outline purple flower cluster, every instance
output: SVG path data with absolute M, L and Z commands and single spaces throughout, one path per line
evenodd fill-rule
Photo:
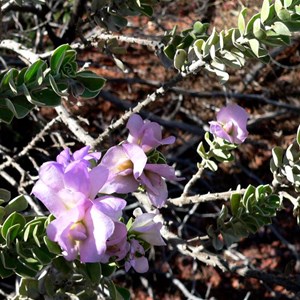
M 58 243 L 65 258 L 71 261 L 79 258 L 81 262 L 96 262 L 107 263 L 112 261 L 124 264 L 126 271 L 132 267 L 138 272 L 146 272 L 148 268 L 148 262 L 144 255 L 146 250 L 151 246 L 165 245 L 160 234 L 162 223 L 154 219 L 158 212 L 144 213 L 140 211 L 135 211 L 135 218 L 128 227 L 120 221 L 127 201 L 112 195 L 116 193 L 128 193 L 136 191 L 139 186 L 143 186 L 150 200 L 155 207 L 160 207 L 164 205 L 168 195 L 165 179 L 174 180 L 179 180 L 175 175 L 175 169 L 160 161 L 153 162 L 149 157 L 156 151 L 156 147 L 174 142 L 174 137 L 162 139 L 161 129 L 157 123 L 142 120 L 138 115 L 133 115 L 128 122 L 127 127 L 130 133 L 128 139 L 120 145 L 110 148 L 99 162 L 101 154 L 97 152 L 89 153 L 89 147 L 84 147 L 72 154 L 68 148 L 62 151 L 57 157 L 56 161 L 44 163 L 39 170 L 39 179 L 34 186 L 32 192 L 45 206 L 56 219 L 47 226 L 47 234 L 49 239 Z
M 246 128 L 247 120 L 249 117 L 249 115 L 243 108 L 236 104 L 230 104 L 227 106 L 222 108 L 217 114 L 217 121 L 213 121 L 209 122 L 210 126 L 210 132 L 216 136 L 221 138 L 231 143 L 240 144 L 244 142 L 248 135 L 248 132 Z
M 168 196 L 167 186 L 164 179 L 176 181 L 181 179 L 176 177 L 174 169 L 166 164 L 149 162 L 149 158 L 147 155 L 157 147 L 161 145 L 170 144 L 176 140 L 173 136 L 162 140 L 161 129 L 157 123 L 142 120 L 140 116 L 134 114 L 129 120 L 127 126 L 130 132 L 127 140 L 120 145 L 110 148 L 103 157 L 100 164 L 109 170 L 109 175 L 108 179 L 101 190 L 102 193 L 127 193 L 134 192 L 140 185 L 144 187 L 151 202 L 154 206 L 160 208 L 165 204 Z

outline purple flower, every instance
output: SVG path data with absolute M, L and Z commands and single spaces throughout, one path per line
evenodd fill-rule
M 217 114 L 217 121 L 213 121 L 209 122 L 210 126 L 210 132 L 216 136 L 225 140 L 231 143 L 240 144 L 247 138 L 248 132 L 246 128 L 247 120 L 249 118 L 249 114 L 241 107 L 236 104 L 230 104 L 227 106 L 222 108 Z
M 73 208 L 64 214 L 61 215 L 49 224 L 47 228 L 47 234 L 50 240 L 57 242 L 60 246 L 62 248 L 64 257 L 68 260 L 75 260 L 80 254 L 80 260 L 83 262 L 99 262 L 105 260 L 105 253 L 107 249 L 107 241 L 113 236 L 117 220 L 110 217 L 118 214 L 119 215 L 121 211 L 117 211 L 124 208 L 126 204 L 125 200 L 113 197 L 108 198 L 99 198 L 92 201 L 87 200 L 80 205 Z M 102 200 L 111 202 L 111 205 L 106 206 L 111 208 L 110 213 L 104 212 L 99 209 L 101 206 L 95 204 L 100 204 Z M 118 202 L 118 206 L 114 204 Z
M 143 247 L 137 240 L 133 239 L 130 242 L 130 249 L 128 257 L 126 262 L 125 263 L 125 270 L 127 273 L 132 266 L 134 270 L 139 273 L 144 273 L 148 271 L 149 267 L 148 261 L 146 257 L 143 255 L 145 255 L 145 251 Z
M 88 199 L 94 199 L 100 189 L 106 181 L 108 176 L 108 170 L 102 166 L 98 166 L 89 171 L 88 170 L 85 163 L 81 161 L 71 163 L 64 169 L 63 165 L 56 162 L 47 162 L 42 165 L 39 171 L 39 179 L 33 187 L 32 192 L 46 207 L 55 217 L 59 216 L 70 210 L 76 206 L 79 206 Z
M 144 187 L 149 198 L 151 202 L 154 206 L 158 208 L 162 207 L 165 203 L 168 197 L 168 192 L 167 185 L 165 179 L 169 180 L 178 181 L 184 179 L 176 177 L 174 168 L 166 164 L 146 164 L 143 172 L 138 179 L 140 183 Z
M 63 250 L 63 254 L 67 260 L 75 260 L 79 254 L 81 262 L 98 262 L 103 261 L 107 247 L 107 242 L 113 235 L 115 231 L 115 225 L 118 221 L 126 204 L 125 200 L 110 196 L 106 196 L 94 199 L 97 194 L 108 178 L 108 170 L 102 166 L 98 166 L 90 170 L 83 158 L 86 154 L 83 155 L 67 164 L 56 162 L 48 162 L 42 165 L 39 172 L 39 179 L 34 186 L 32 192 L 47 208 L 56 218 L 47 226 L 47 234 L 50 240 L 57 242 Z
M 162 224 L 160 221 L 156 220 L 157 215 L 158 216 L 156 211 L 149 213 L 142 213 L 141 209 L 135 209 L 134 214 L 136 218 L 132 224 L 129 230 L 129 233 L 133 233 L 136 237 L 145 241 L 148 243 L 153 246 L 162 246 L 166 245 L 162 238 L 160 232 L 161 227 L 162 229 Z
M 171 180 L 181 180 L 181 178 L 177 178 L 175 174 L 175 170 L 171 167 L 165 164 L 147 164 L 147 157 L 141 147 L 135 144 L 123 143 L 122 145 L 111 147 L 103 157 L 100 165 L 108 169 L 109 171 L 109 176 L 106 182 L 100 191 L 102 193 L 126 193 L 133 192 L 137 189 L 139 185 L 143 185 L 145 188 L 150 200 L 155 207 L 163 207 L 168 196 L 167 186 L 164 179 Z
M 69 148 L 66 148 L 57 156 L 56 161 L 66 167 L 72 162 L 77 161 L 82 161 L 86 163 L 88 167 L 90 166 L 90 162 L 88 161 L 93 160 L 97 161 L 101 158 L 101 153 L 99 152 L 88 153 L 90 146 L 86 146 L 76 151 L 72 154 Z
M 127 126 L 129 133 L 127 140 L 130 143 L 136 144 L 142 147 L 145 153 L 161 145 L 171 144 L 175 142 L 175 137 L 171 136 L 162 140 L 162 133 L 160 125 L 157 123 L 146 120 L 144 121 L 138 114 L 133 114 L 128 121 Z
M 114 232 L 113 233 L 108 239 L 106 243 L 107 248 L 105 253 L 101 261 L 103 263 L 107 263 L 112 256 L 116 261 L 122 260 L 128 253 L 130 249 L 130 245 L 127 241 L 127 230 L 126 225 L 120 222 L 115 222 Z
M 120 193 L 125 193 L 134 192 L 138 188 L 139 184 L 137 178 L 141 175 L 143 171 L 147 161 L 147 157 L 142 149 L 138 145 L 125 143 L 124 144 L 110 148 L 103 157 L 101 161 L 100 165 L 108 169 L 110 174 L 106 183 L 101 190 L 102 193 L 111 193 L 115 192 Z

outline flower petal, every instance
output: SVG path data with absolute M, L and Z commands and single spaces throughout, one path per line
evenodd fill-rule
M 80 192 L 87 196 L 89 195 L 90 189 L 90 185 L 89 176 L 88 172 L 87 167 L 84 163 L 80 161 L 76 161 L 69 164 L 65 170 L 64 183 L 66 187 L 72 190 Z
M 111 196 L 104 196 L 94 200 L 93 202 L 96 208 L 109 217 L 116 221 L 122 216 L 122 211 L 125 207 L 127 203 L 124 199 L 119 198 Z
M 47 162 L 41 165 L 39 172 L 39 178 L 48 186 L 53 189 L 57 191 L 62 188 L 64 187 L 63 178 L 64 174 L 62 165 L 56 162 Z
M 107 168 L 103 166 L 99 165 L 98 166 L 94 168 L 89 172 L 90 186 L 89 198 L 92 199 L 94 199 L 99 191 L 103 186 L 107 180 L 109 175 L 109 172 Z
M 85 217 L 83 221 L 85 225 L 88 232 L 88 238 L 85 240 L 80 242 L 79 246 L 80 256 L 80 260 L 83 262 L 100 262 L 102 256 L 106 250 L 106 242 L 109 237 L 113 234 L 114 230 L 114 223 L 109 217 L 104 214 L 93 205 L 90 209 L 87 210 Z
M 133 173 L 135 178 L 137 179 L 142 173 L 147 161 L 147 157 L 142 148 L 137 145 L 133 144 L 125 143 L 121 145 L 133 164 Z
M 136 141 L 140 138 L 141 128 L 143 127 L 144 123 L 143 119 L 138 115 L 137 114 L 133 114 L 129 119 L 127 123 L 126 127 L 129 131 L 130 132 L 127 140 L 131 143 L 139 143 Z
M 52 189 L 41 180 L 38 180 L 35 184 L 32 190 L 32 194 L 34 194 L 45 206 L 49 211 L 51 213 L 56 217 L 57 217 L 66 210 L 65 206 L 63 201 L 59 201 L 56 190 Z

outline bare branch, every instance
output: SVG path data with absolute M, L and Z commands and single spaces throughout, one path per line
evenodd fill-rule
M 177 206 L 188 205 L 186 204 L 205 202 L 220 200 L 228 200 L 231 196 L 232 193 L 238 193 L 243 194 L 245 191 L 245 189 L 236 189 L 238 190 L 216 193 L 210 193 L 203 195 L 198 195 L 186 197 L 181 197 L 170 199 L 168 199 L 168 202 L 173 204 Z

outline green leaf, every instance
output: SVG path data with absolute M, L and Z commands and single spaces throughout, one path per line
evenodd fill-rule
M 52 88 L 57 95 L 61 97 L 67 96 L 70 95 L 66 92 L 61 91 L 58 86 L 54 78 L 50 73 L 49 75 L 49 81 Z
M 44 242 L 47 247 L 49 251 L 50 252 L 54 254 L 61 254 L 61 249 L 57 243 L 50 240 L 48 240 L 50 239 L 46 236 L 43 237 Z
M 0 257 L 2 261 L 3 265 L 6 269 L 14 270 L 16 267 L 16 257 L 11 256 L 8 252 L 2 251 L 0 253 Z
M 243 201 L 247 199 L 252 195 L 255 193 L 255 187 L 251 185 L 249 185 L 246 190 L 243 196 Z
M 95 91 L 93 92 L 87 89 L 83 89 L 85 90 L 79 95 L 78 96 L 82 97 L 80 98 L 88 99 L 95 98 L 99 93 L 99 91 Z
M 0 199 L 3 200 L 5 201 L 3 202 L 8 202 L 11 198 L 11 192 L 5 189 L 1 188 L 0 189 Z
M 284 7 L 287 8 L 293 3 L 293 0 L 284 0 L 283 3 L 284 3 Z
M 32 93 L 32 98 L 31 102 L 37 105 L 42 106 L 48 106 L 52 107 L 57 106 L 61 104 L 61 97 L 59 96 L 53 91 L 49 89 L 45 89 L 33 92 Z
M 30 197 L 27 195 L 20 195 L 11 200 L 5 207 L 6 213 L 8 215 L 14 212 L 20 212 L 25 210 L 26 208 L 27 210 L 28 204 L 27 197 Z
M 268 19 L 270 11 L 270 1 L 268 0 L 264 0 L 263 3 L 261 10 L 261 22 L 263 23 Z
M 51 56 L 50 60 L 50 64 L 51 72 L 53 75 L 57 75 L 59 72 L 67 50 L 71 49 L 71 47 L 67 44 L 63 44 L 56 49 Z
M 226 206 L 224 205 L 223 204 L 221 210 L 217 219 L 217 226 L 219 227 L 223 227 L 223 226 L 225 222 L 228 217 L 228 210 Z
M 10 124 L 14 116 L 14 115 L 11 110 L 6 107 L 5 108 L 5 104 L 3 104 L 4 99 L 0 99 L 0 120 L 8 124 Z
M 188 34 L 181 42 L 177 47 L 177 49 L 185 49 L 191 46 L 194 40 L 194 37 L 190 34 Z
M 195 53 L 199 59 L 202 59 L 203 57 L 203 47 L 205 43 L 206 42 L 202 39 L 199 39 L 195 41 L 193 45 Z
M 178 70 L 180 71 L 186 60 L 187 56 L 187 54 L 185 50 L 181 49 L 177 49 L 175 54 L 174 61 L 174 67 Z
M 112 15 L 109 17 L 109 21 L 117 26 L 117 28 L 122 28 L 126 26 L 127 24 L 127 19 L 123 17 L 116 15 Z
M 17 114 L 15 107 L 11 101 L 10 99 L 6 98 L 4 99 L 3 100 L 3 105 L 5 102 L 5 105 L 7 108 L 8 109 L 12 112 L 15 117 Z
M 259 41 L 256 39 L 251 39 L 248 41 L 251 48 L 251 49 L 256 56 L 258 57 L 260 56 L 259 52 L 260 48 L 259 50 L 260 45 Z
M 114 282 L 110 280 L 106 280 L 107 287 L 109 292 L 110 298 L 115 300 L 119 300 L 117 296 L 117 292 Z
M 6 240 L 7 247 L 10 247 L 11 243 L 14 242 L 14 241 L 19 233 L 20 231 L 21 233 L 22 227 L 19 225 L 21 224 L 15 224 L 8 228 L 5 238 Z
M 5 278 L 9 277 L 14 274 L 14 271 L 10 269 L 6 269 L 3 264 L 2 259 L 0 259 L 0 276 L 1 278 Z
M 129 300 L 131 299 L 129 290 L 125 288 L 117 286 L 116 287 L 117 291 L 122 298 L 124 300 Z
M 41 80 L 44 78 L 41 79 L 43 72 L 46 68 L 46 64 L 45 62 L 41 60 L 38 60 L 30 66 L 26 71 L 23 79 L 26 84 L 33 83 L 37 83 L 41 84 Z
M 33 247 L 32 250 L 32 252 L 35 258 L 43 265 L 48 265 L 52 260 L 53 256 L 48 252 L 44 249 L 40 247 Z
M 247 35 L 252 32 L 253 32 L 253 30 L 254 22 L 257 20 L 259 20 L 259 21 L 256 22 L 259 22 L 260 24 L 260 15 L 259 13 L 257 14 L 256 14 L 253 16 L 251 18 L 247 24 L 246 27 L 245 31 L 245 35 Z
M 143 14 L 149 17 L 151 17 L 153 14 L 153 9 L 152 7 L 147 5 L 143 5 L 140 10 L 142 13 Z M 126 24 L 125 27 L 127 24 L 126 22 Z
M 9 89 L 15 94 L 17 93 L 16 87 L 14 81 L 18 74 L 19 73 L 17 69 L 13 68 L 11 68 L 5 73 L 1 81 L 0 85 L 0 89 L 1 91 L 5 91 Z
M 18 291 L 21 296 L 26 297 L 26 299 L 40 299 L 41 296 L 39 292 L 39 284 L 37 279 L 25 278 L 21 278 L 20 286 Z
M 20 227 L 22 230 L 26 223 L 25 218 L 20 214 L 16 212 L 12 212 L 14 213 L 10 214 L 3 224 L 1 229 L 1 233 L 5 240 L 10 232 L 10 228 L 16 225 L 18 225 L 20 226 L 14 230 L 17 230 L 12 233 L 14 237 L 18 234 Z
M 243 36 L 245 32 L 245 28 L 246 26 L 245 21 L 245 17 L 247 12 L 247 8 L 244 7 L 241 11 L 238 18 L 238 28 L 240 32 L 241 36 Z
M 115 272 L 116 267 L 115 265 L 105 264 L 101 264 L 102 275 L 105 277 L 109 277 L 111 275 Z
M 27 99 L 24 95 L 20 95 L 13 98 L 12 97 L 11 104 L 13 105 L 14 109 L 14 114 L 16 118 L 20 119 L 25 117 L 34 107 L 34 105 L 27 101 Z
M 3 208 L 5 207 L 0 206 L 0 224 L 1 224 L 6 213 L 5 209 Z M 1 235 L 0 237 L 0 242 L 1 240 Z
M 296 140 L 299 147 L 300 147 L 300 127 L 299 125 L 297 132 Z
M 172 44 L 168 45 L 164 48 L 164 54 L 171 60 L 173 60 L 176 52 L 176 47 Z
M 205 160 L 205 167 L 207 167 L 212 171 L 214 172 L 217 171 L 218 167 L 217 165 L 214 161 L 210 160 Z
M 99 284 L 101 277 L 101 264 L 99 263 L 86 263 L 86 272 L 88 276 L 92 283 L 97 284 Z
M 16 80 L 16 84 L 17 86 L 21 86 L 24 82 L 24 76 L 28 68 L 27 67 L 23 67 L 25 68 L 21 69 L 21 72 L 20 70 Z
M 242 195 L 238 193 L 232 193 L 231 196 L 230 201 L 232 214 L 235 216 L 237 215 L 238 210 L 241 198 L 242 198 Z
M 278 13 L 278 15 L 279 19 L 283 21 L 284 23 L 291 20 L 291 16 L 290 12 L 286 9 L 281 9 Z
M 100 91 L 103 87 L 106 81 L 105 79 L 90 71 L 89 71 L 85 70 L 87 71 L 82 71 L 77 73 L 75 77 L 75 79 L 79 81 L 80 83 L 84 85 L 85 88 L 92 92 Z
M 260 19 L 256 19 L 253 24 L 253 33 L 254 35 L 259 41 L 265 38 L 266 38 L 266 33 L 261 27 Z
M 32 220 L 28 222 L 27 223 L 25 226 L 23 235 L 23 239 L 25 242 L 35 233 L 33 232 L 37 233 L 36 232 L 35 228 L 41 228 L 41 231 L 45 230 L 44 224 L 47 219 L 47 217 L 42 217 L 38 216 L 40 217 L 36 217 Z
M 193 31 L 194 33 L 199 34 L 203 33 L 203 28 L 204 26 L 202 22 L 198 21 L 196 21 L 193 25 Z
M 281 0 L 275 0 L 275 10 L 277 14 L 279 13 L 283 6 Z
M 277 168 L 280 168 L 282 166 L 284 150 L 281 147 L 277 146 L 272 149 L 272 156 L 274 164 Z
M 291 36 L 291 33 L 287 26 L 282 22 L 274 22 L 274 25 L 271 26 L 274 31 L 279 35 L 287 36 Z

